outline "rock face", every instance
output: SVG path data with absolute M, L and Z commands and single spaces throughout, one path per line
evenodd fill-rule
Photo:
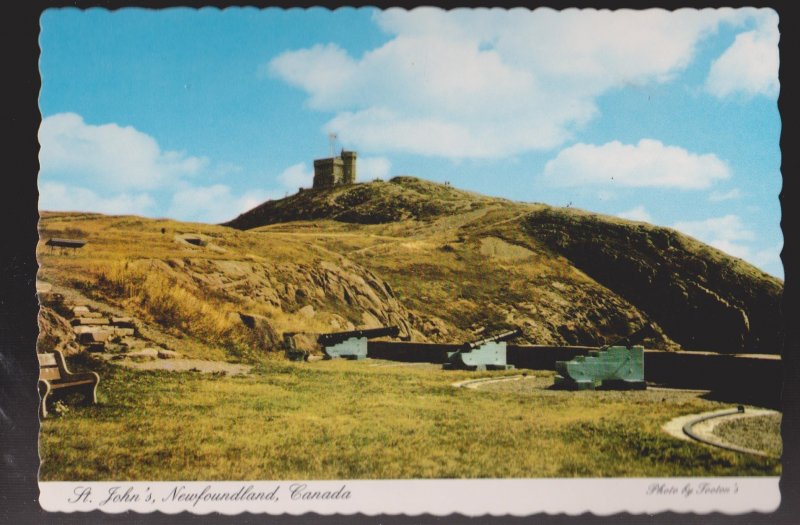
M 66 319 L 50 306 L 42 304 L 40 310 L 38 319 L 40 332 L 37 344 L 37 348 L 40 353 L 47 353 L 57 350 L 61 351 L 66 356 L 73 355 L 79 352 L 80 348 L 75 339 L 72 327 Z
M 278 340 L 278 336 L 271 323 L 266 317 L 255 314 L 239 312 L 239 315 L 242 322 L 246 327 L 256 333 L 259 338 L 268 346 L 274 346 Z
M 284 347 L 287 352 L 292 353 L 299 353 L 305 355 L 321 355 L 323 351 L 317 340 L 319 334 L 307 333 L 299 332 L 301 333 L 284 333 Z
M 544 211 L 528 214 L 524 226 L 530 234 L 555 252 L 567 258 L 592 278 L 621 295 L 658 323 L 669 336 L 684 348 L 730 353 L 753 352 L 776 353 L 782 341 L 782 325 L 779 310 L 782 287 L 779 281 L 741 262 L 672 230 L 628 223 L 613 223 L 593 215 L 570 215 Z
M 227 293 L 259 300 L 288 312 L 295 312 L 305 320 L 327 319 L 329 327 L 321 331 L 339 331 L 352 329 L 356 326 L 367 327 L 378 325 L 391 325 L 399 327 L 401 336 L 415 335 L 422 337 L 409 320 L 410 313 L 396 298 L 390 286 L 371 271 L 341 256 L 336 261 L 319 260 L 314 264 L 283 262 L 274 264 L 227 261 L 209 261 L 205 264 L 194 264 L 189 272 L 198 282 L 223 288 Z M 257 317 L 247 313 L 251 317 L 244 323 L 263 326 L 266 318 L 257 321 Z M 340 315 L 350 311 L 354 322 L 347 321 Z M 267 337 L 273 343 L 277 343 L 280 336 L 273 334 Z M 366 312 L 368 322 L 363 321 Z

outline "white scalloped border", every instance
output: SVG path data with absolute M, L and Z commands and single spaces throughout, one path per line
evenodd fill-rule
M 142 513 L 158 511 L 169 514 L 188 512 L 195 514 L 218 513 L 228 515 L 243 513 L 299 515 L 312 512 L 320 514 L 411 515 L 430 514 L 439 516 L 457 513 L 467 516 L 500 515 L 523 516 L 540 513 L 573 515 L 591 512 L 597 515 L 608 515 L 623 512 L 635 514 L 664 512 L 736 514 L 750 512 L 774 512 L 780 504 L 779 477 L 729 477 L 725 478 L 654 478 L 419 480 L 262 481 L 136 482 L 40 482 L 40 504 L 44 510 L 55 512 L 82 512 L 96 510 L 111 513 L 131 511 Z M 235 492 L 251 484 L 254 492 L 268 493 L 278 486 L 277 501 L 200 502 L 196 504 L 163 499 L 178 486 L 189 492 Z M 292 500 L 288 487 L 296 483 L 305 483 L 310 491 L 336 491 L 344 486 L 351 496 L 346 499 L 312 500 Z M 129 487 L 135 492 L 154 495 L 150 501 L 100 503 L 112 487 L 118 487 L 121 494 Z M 709 488 L 726 487 L 726 493 L 701 493 L 702 483 Z M 91 489 L 91 496 L 81 501 L 73 502 L 85 488 Z

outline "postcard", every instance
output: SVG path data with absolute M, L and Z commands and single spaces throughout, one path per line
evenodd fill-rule
M 509 516 L 679 512 L 772 512 L 781 504 L 781 356 L 784 332 L 781 209 L 778 14 L 770 8 L 675 10 L 360 8 L 234 9 L 47 9 L 41 13 L 38 292 L 40 506 L 50 512 L 265 514 Z

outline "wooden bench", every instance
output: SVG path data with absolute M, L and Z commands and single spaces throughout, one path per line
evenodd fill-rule
M 41 398 L 40 413 L 42 418 L 47 418 L 47 406 L 48 398 L 54 398 L 73 391 L 83 394 L 85 404 L 97 404 L 96 392 L 99 381 L 99 375 L 94 372 L 72 373 L 68 370 L 62 353 L 56 350 L 52 353 L 46 353 L 38 354 L 40 372 L 38 385 Z

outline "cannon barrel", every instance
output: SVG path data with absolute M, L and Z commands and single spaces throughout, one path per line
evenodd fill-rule
M 379 327 L 378 328 L 321 334 L 317 339 L 318 343 L 324 346 L 328 346 L 337 344 L 352 338 L 359 338 L 363 337 L 370 338 L 381 337 L 385 336 L 396 337 L 399 335 L 399 329 L 397 326 Z
M 628 335 L 617 340 L 610 344 L 604 346 L 602 349 L 609 348 L 615 346 L 623 346 L 630 348 L 638 343 L 653 332 L 651 323 L 646 323 L 642 327 Z
M 519 328 L 512 330 L 500 333 L 493 336 L 487 337 L 476 341 L 468 342 L 463 345 L 463 349 L 467 351 L 472 350 L 488 343 L 495 342 L 506 341 L 518 337 L 523 334 Z

